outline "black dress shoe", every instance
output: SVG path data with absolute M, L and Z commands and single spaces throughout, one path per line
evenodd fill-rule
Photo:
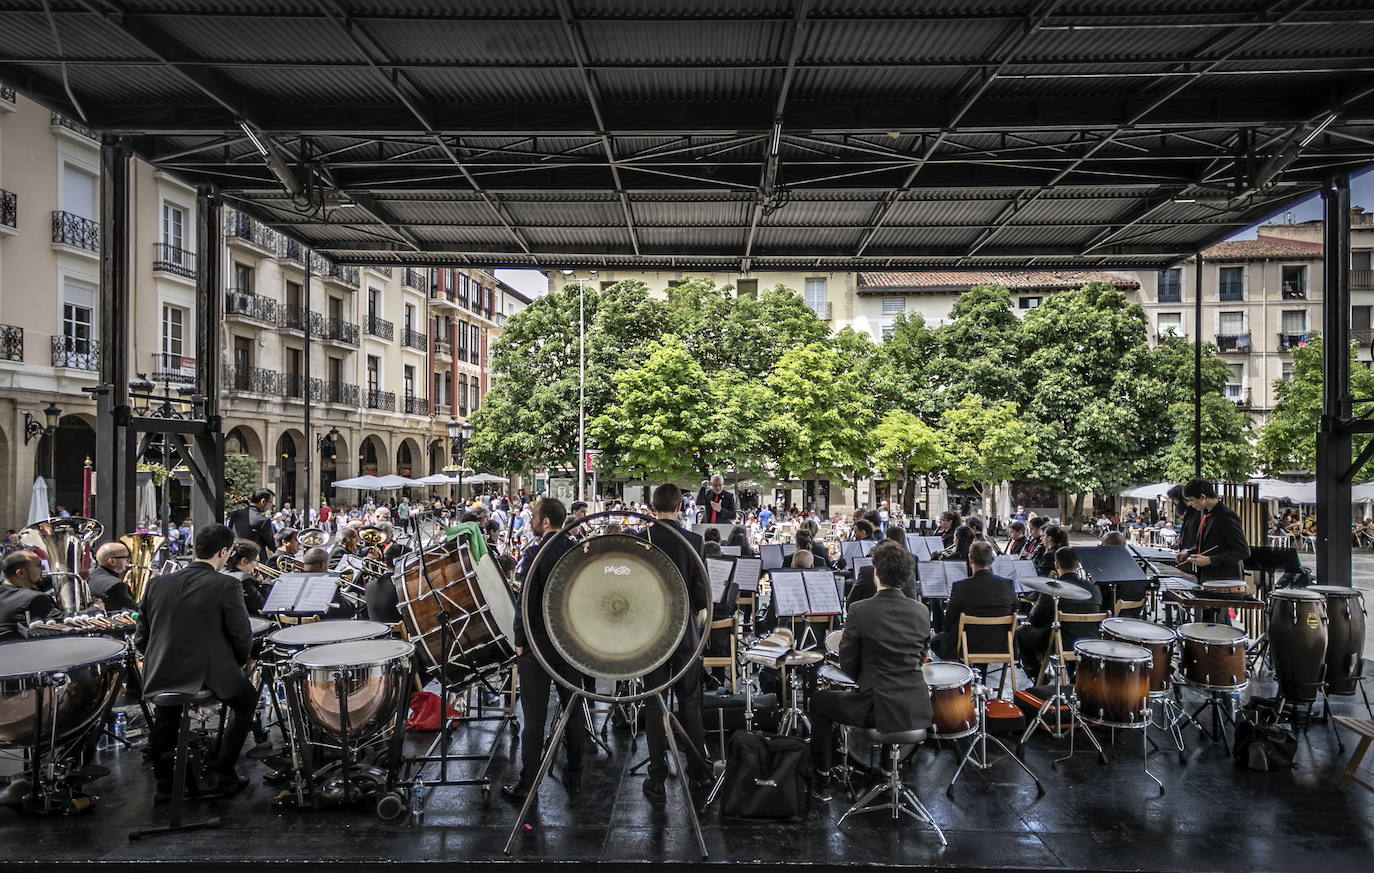
M 642 784 L 642 790 L 645 796 L 651 801 L 657 803 L 662 803 L 666 801 L 667 797 L 665 785 L 663 780 L 652 777 L 646 777 Z
M 580 770 L 565 770 L 562 775 L 562 784 L 569 795 L 577 795 L 581 789 L 581 777 L 582 775 Z
M 512 802 L 523 802 L 529 793 L 529 788 L 521 783 L 517 782 L 516 783 L 506 784 L 501 786 L 501 793 L 503 797 Z
M 211 774 L 208 778 L 208 791 L 225 796 L 234 796 L 247 788 L 250 782 L 249 778 L 241 776 L 235 771 Z

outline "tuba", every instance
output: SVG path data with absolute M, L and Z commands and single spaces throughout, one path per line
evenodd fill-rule
M 46 558 L 55 598 L 66 615 L 74 615 L 90 606 L 92 600 L 86 579 L 80 573 L 81 565 L 91 544 L 103 534 L 103 525 L 94 519 L 83 517 L 52 517 L 23 528 L 20 532 L 20 539 L 25 547 L 41 552 Z
M 166 538 L 151 532 L 138 532 L 122 536 L 119 540 L 129 551 L 130 561 L 125 581 L 129 588 L 134 602 L 139 603 L 148 581 L 152 576 L 154 558 L 167 542 Z
M 329 535 L 323 529 L 316 527 L 312 527 L 299 532 L 297 539 L 303 547 L 309 548 L 318 547 L 322 547 L 329 541 Z

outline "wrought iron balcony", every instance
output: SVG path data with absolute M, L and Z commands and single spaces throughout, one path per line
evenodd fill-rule
M 1299 284 L 1285 283 L 1280 292 L 1283 300 L 1303 300 L 1307 299 L 1307 290 L 1305 285 Z
M 1349 270 L 1349 286 L 1350 290 L 1367 291 L 1374 290 L 1374 270 Z
M 152 353 L 153 360 L 151 378 L 155 382 L 164 382 L 176 384 L 194 384 L 196 379 L 195 359 L 183 356 L 163 353 Z
M 403 285 L 407 286 L 419 291 L 425 291 L 428 286 L 427 279 L 424 271 L 417 269 L 408 267 L 404 269 L 402 281 Z
M 1222 353 L 1231 353 L 1248 354 L 1251 350 L 1250 333 L 1240 334 L 1216 334 L 1216 340 L 1218 351 Z
M 17 194 L 0 188 L 0 226 L 17 229 Z
M 1278 343 L 1280 351 L 1290 351 L 1294 348 L 1307 344 L 1307 333 L 1301 333 L 1293 334 L 1285 333 L 1278 333 Z
M 99 137 L 94 131 L 77 121 L 59 113 L 55 112 L 51 114 L 51 124 L 74 132 L 91 140 L 98 141 Z
M 394 326 L 392 322 L 380 318 L 374 315 L 368 315 L 365 319 L 365 329 L 368 334 L 379 337 L 388 341 L 392 340 L 394 336 Z
M 279 234 L 251 217 L 236 210 L 227 210 L 228 220 L 228 236 L 270 252 L 278 251 L 279 239 Z
M 310 388 L 312 400 L 319 402 L 341 404 L 355 407 L 359 405 L 360 388 L 355 384 L 311 378 Z
M 317 333 L 323 339 L 330 341 L 356 346 L 359 341 L 359 328 L 357 324 L 338 318 L 322 318 L 319 323 Z
M 308 325 L 314 320 L 310 317 L 314 313 L 308 313 L 302 306 L 280 305 L 278 309 L 279 318 L 278 323 L 281 328 L 289 330 L 305 331 Z
M 434 353 L 438 356 L 443 356 L 452 357 L 453 353 L 453 348 L 452 343 L 448 340 L 440 339 L 436 337 L 434 341 Z
M 389 278 L 393 276 L 393 268 L 390 266 L 378 266 L 374 265 L 369 267 L 371 269 Z
M 225 292 L 225 315 L 240 316 L 268 323 L 276 323 L 278 319 L 278 304 L 276 300 L 262 295 L 230 289 Z
M 1239 386 L 1233 385 L 1227 385 L 1227 397 L 1235 404 L 1238 409 L 1245 410 L 1251 409 L 1253 405 L 1251 389 L 1247 387 L 1242 391 Z
M 365 393 L 364 404 L 365 408 L 392 411 L 396 411 L 396 396 L 394 392 L 384 391 L 376 389 L 368 389 Z
M 1374 329 L 1363 328 L 1365 329 L 1356 328 L 1350 330 L 1350 335 L 1353 340 L 1358 343 L 1374 343 Z
M 98 253 L 100 246 L 100 226 L 98 222 L 65 211 L 57 210 L 52 213 L 53 242 Z
M 1185 340 L 1189 339 L 1184 331 L 1176 329 L 1170 329 L 1156 334 L 1156 344 L 1170 338 L 1177 338 Z
M 280 397 L 284 392 L 284 383 L 280 372 L 264 368 L 235 366 L 231 368 L 226 368 L 225 380 L 235 391 Z
M 323 263 L 322 275 L 342 285 L 355 289 L 359 288 L 359 268 L 351 266 L 342 266 L 330 263 L 321 259 Z
M 403 343 L 405 346 L 421 350 L 426 350 L 427 346 L 427 335 L 409 328 L 403 330 Z
M 306 380 L 302 373 L 282 373 L 281 382 L 282 396 L 291 399 L 304 399 L 306 392 Z
M 403 410 L 405 414 L 422 415 L 430 415 L 430 410 L 428 398 L 409 396 L 403 396 Z
M 153 270 L 169 273 L 191 279 L 196 278 L 196 270 L 195 265 L 196 255 L 191 251 L 164 243 L 154 243 Z
M 285 236 L 280 236 L 278 241 L 277 256 L 282 259 L 304 266 L 305 260 L 305 247 L 297 241 Z
M 24 331 L 22 327 L 0 324 L 0 360 L 23 362 L 24 358 Z
M 99 370 L 99 344 L 97 340 L 62 336 L 52 336 L 52 366 L 62 368 L 84 370 L 93 372 Z

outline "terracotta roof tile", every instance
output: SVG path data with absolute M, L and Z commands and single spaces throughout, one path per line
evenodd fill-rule
M 1222 242 L 1203 250 L 1204 260 L 1245 260 L 1275 258 L 1319 259 L 1322 255 L 1322 244 L 1261 236 L 1254 240 L 1232 240 Z

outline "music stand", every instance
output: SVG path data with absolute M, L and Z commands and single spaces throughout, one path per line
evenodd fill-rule
M 691 658 L 662 684 L 637 693 L 621 695 L 615 693 L 605 694 L 584 688 L 567 680 L 554 668 L 541 650 L 535 634 L 527 635 L 528 649 L 551 680 L 571 693 L 566 706 L 562 707 L 536 776 L 531 784 L 504 848 L 504 853 L 510 855 L 540 788 L 551 767 L 569 720 L 586 700 L 616 705 L 657 699 L 661 711 L 668 752 L 674 762 L 679 761 L 679 750 L 674 731 L 690 742 L 690 738 L 662 696 L 691 670 L 701 670 L 700 661 L 709 637 L 703 629 Z M 557 535 L 565 536 L 575 529 L 613 515 L 640 520 L 651 527 L 660 523 L 656 517 L 623 510 L 615 513 L 603 512 L 568 521 Z M 690 824 L 702 857 L 709 857 L 688 780 L 679 779 L 686 802 Z M 702 580 L 709 579 L 704 560 L 676 525 L 662 525 L 676 536 L 693 556 Z M 522 623 L 529 628 L 530 606 L 528 597 L 521 596 L 520 601 Z M 549 550 L 539 548 L 527 572 L 532 575 Z M 703 595 L 706 602 L 710 602 L 709 584 Z M 696 620 L 689 608 L 687 622 Z M 700 759 L 700 752 L 688 749 Z M 703 769 L 707 763 L 701 758 Z

